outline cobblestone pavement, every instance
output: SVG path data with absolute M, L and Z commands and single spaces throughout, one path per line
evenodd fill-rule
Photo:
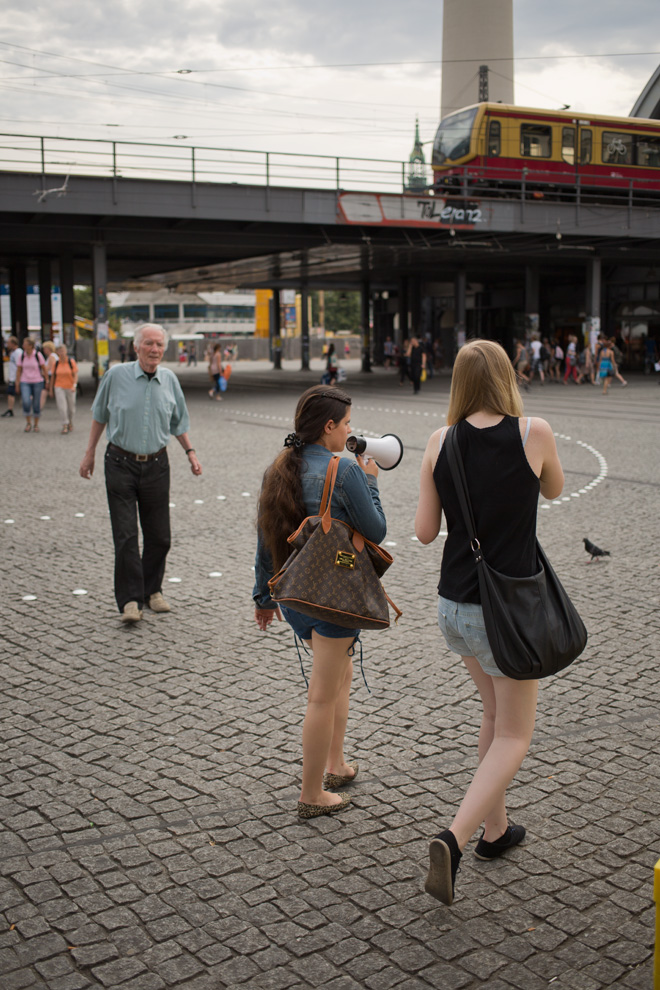
M 203 369 L 181 372 L 204 475 L 193 479 L 177 444 L 171 444 L 173 541 L 164 588 L 174 610 L 127 629 L 119 623 L 112 595 L 112 545 L 101 469 L 90 484 L 76 475 L 89 428 L 90 389 L 80 403 L 75 433 L 61 437 L 54 407 L 47 406 L 40 435 L 23 434 L 21 417 L 0 421 L 3 636 L 0 800 L 0 988 L 87 988 L 219 990 L 490 988 L 643 988 L 650 986 L 653 948 L 652 868 L 660 853 L 658 619 L 659 508 L 658 386 L 643 376 L 603 397 L 598 388 L 548 385 L 524 396 L 528 412 L 548 417 L 556 432 L 567 479 L 564 497 L 539 510 L 540 538 L 586 620 L 591 637 L 583 660 L 541 688 L 538 721 L 530 753 L 509 794 L 512 817 L 528 828 L 527 842 L 500 861 L 480 864 L 467 849 L 451 910 L 424 894 L 428 839 L 449 822 L 475 764 L 478 709 L 467 675 L 440 641 L 434 608 L 441 543 L 425 548 L 412 539 L 417 477 L 426 438 L 447 412 L 448 377 L 434 378 L 415 399 L 390 373 L 361 374 L 349 363 L 354 429 L 399 434 L 407 449 L 401 466 L 379 478 L 395 560 L 385 586 L 404 613 L 397 629 L 364 635 L 369 693 L 356 675 L 347 754 L 362 764 L 352 810 L 337 819 L 296 820 L 304 685 L 287 626 L 260 635 L 252 619 L 251 594 L 256 496 L 262 473 L 288 433 L 297 394 L 319 374 L 238 365 L 223 404 L 209 402 Z M 612 552 L 606 561 L 590 564 L 581 542 L 584 535 Z

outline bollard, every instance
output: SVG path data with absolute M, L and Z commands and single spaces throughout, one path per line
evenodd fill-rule
M 660 859 L 654 866 L 654 900 L 656 905 L 655 942 L 654 967 L 654 990 L 660 990 Z

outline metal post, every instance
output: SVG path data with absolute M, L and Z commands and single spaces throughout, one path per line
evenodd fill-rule
M 42 191 L 46 190 L 45 189 L 45 140 L 42 136 L 40 139 L 41 163 L 41 179 Z
M 96 382 L 109 367 L 109 331 L 107 301 L 107 268 L 106 247 L 104 243 L 92 244 L 93 292 L 94 330 L 95 348 L 95 363 L 93 372 Z
M 52 309 L 51 292 L 52 288 L 51 269 L 51 262 L 49 257 L 40 257 L 38 261 L 38 274 L 40 306 L 41 338 L 42 342 L 52 339 Z
M 191 206 L 196 209 L 196 168 L 195 147 L 191 147 L 191 166 L 192 172 L 191 195 Z
M 576 179 L 576 210 L 575 221 L 577 227 L 580 221 L 581 193 L 581 176 L 577 174 Z
M 336 187 L 337 191 L 340 191 L 340 160 L 338 156 L 336 159 Z
M 266 181 L 265 200 L 265 204 L 266 212 L 270 212 L 270 153 L 266 151 Z
M 526 181 L 527 169 L 523 168 L 522 172 L 521 189 L 521 223 L 525 223 L 525 211 L 526 189 Z
M 309 311 L 308 307 L 309 289 L 304 285 L 301 289 L 301 371 L 310 371 L 310 342 Z
M 368 279 L 363 279 L 361 287 L 361 319 L 362 341 L 362 371 L 369 373 L 372 371 L 371 362 L 371 341 L 370 312 L 370 285 Z
M 628 199 L 628 220 L 627 225 L 629 229 L 632 225 L 633 194 L 633 181 L 632 179 L 629 180 Z
M 63 341 L 72 355 L 76 357 L 76 349 L 74 305 L 74 273 L 73 258 L 71 254 L 60 255 L 59 262 L 59 274 L 62 303 L 62 327 Z
M 273 370 L 282 370 L 282 345 L 280 325 L 280 289 L 274 289 L 270 303 L 269 335 L 270 337 L 271 359 L 273 360 Z
M 117 174 L 116 151 L 116 142 L 112 142 L 112 164 L 113 186 L 113 204 L 116 205 L 118 200 L 117 193 Z
M 9 265 L 11 327 L 12 335 L 16 336 L 21 344 L 28 334 L 27 291 L 27 277 L 26 266 L 24 262 L 15 262 Z

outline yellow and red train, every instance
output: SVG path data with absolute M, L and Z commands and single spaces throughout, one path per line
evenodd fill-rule
M 521 187 L 523 181 L 530 189 L 563 190 L 578 186 L 593 191 L 631 189 L 631 181 L 637 195 L 660 197 L 660 121 L 630 117 L 618 117 L 562 111 L 545 110 L 493 103 L 479 103 L 450 114 L 441 121 L 434 141 L 432 161 L 435 189 L 444 192 L 501 192 Z

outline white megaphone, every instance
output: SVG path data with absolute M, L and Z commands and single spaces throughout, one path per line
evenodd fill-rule
M 393 434 L 387 434 L 379 438 L 367 438 L 362 436 L 352 435 L 347 439 L 345 448 L 354 454 L 372 458 L 381 469 L 390 470 L 397 466 L 402 459 L 404 450 L 402 442 L 399 437 Z

